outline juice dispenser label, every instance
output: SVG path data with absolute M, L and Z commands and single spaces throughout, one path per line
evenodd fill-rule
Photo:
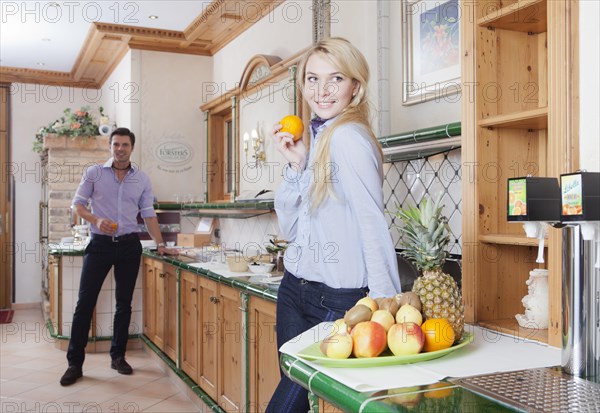
M 583 213 L 582 200 L 582 175 L 578 174 L 573 175 L 567 175 L 561 176 L 561 187 L 562 209 L 562 216 L 573 215 L 580 215 Z
M 508 181 L 508 215 L 514 216 L 523 215 L 527 215 L 526 202 L 526 179 L 515 179 Z

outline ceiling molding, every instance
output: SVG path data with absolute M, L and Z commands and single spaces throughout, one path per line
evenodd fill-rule
M 92 24 L 71 72 L 48 71 L 0 66 L 0 82 L 11 82 L 30 83 L 99 89 L 130 49 L 189 54 L 201 56 L 211 56 L 221 49 L 284 1 L 285 0 L 256 0 L 252 2 L 237 0 L 215 0 L 197 17 L 193 20 L 183 32 L 106 23 L 96 23 Z

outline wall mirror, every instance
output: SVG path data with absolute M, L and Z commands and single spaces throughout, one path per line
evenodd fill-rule
M 284 61 L 277 56 L 255 55 L 248 63 L 243 71 L 239 87 L 208 103 L 201 108 L 206 112 L 207 142 L 207 164 L 206 173 L 207 191 L 206 198 L 208 202 L 247 200 L 254 198 L 260 191 L 274 191 L 282 180 L 282 169 L 286 162 L 282 155 L 277 151 L 270 135 L 273 125 L 286 115 L 296 114 L 302 118 L 302 109 L 298 102 L 295 71 L 299 54 Z M 262 197 L 269 198 L 269 194 Z
M 251 59 L 245 71 L 240 84 L 241 91 L 238 102 L 239 112 L 240 159 L 239 200 L 252 197 L 259 192 L 265 190 L 274 191 L 282 180 L 282 169 L 286 162 L 282 155 L 276 150 L 275 145 L 271 138 L 271 132 L 274 124 L 287 115 L 297 113 L 296 106 L 296 93 L 295 66 L 282 65 L 280 59 L 272 56 L 259 55 Z

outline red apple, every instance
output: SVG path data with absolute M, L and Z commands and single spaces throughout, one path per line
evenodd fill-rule
M 410 322 L 406 323 L 395 324 L 388 330 L 387 342 L 388 346 L 394 355 L 399 356 L 417 354 L 422 351 L 425 341 L 425 336 L 418 324 Z
M 331 358 L 341 359 L 345 359 L 349 357 L 352 353 L 353 344 L 353 340 L 351 336 L 345 332 L 334 334 L 324 339 L 321 343 L 320 348 L 323 354 Z
M 351 334 L 353 342 L 353 353 L 356 358 L 376 357 L 382 353 L 386 348 L 387 344 L 386 336 L 386 332 L 383 326 L 376 322 L 372 321 L 366 321 L 358 323 L 352 330 Z

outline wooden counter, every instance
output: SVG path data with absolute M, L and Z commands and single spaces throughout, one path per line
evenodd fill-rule
M 186 257 L 159 256 L 151 252 L 145 252 L 143 258 L 143 332 L 142 339 L 186 385 L 191 397 L 200 399 L 215 411 L 240 412 L 260 412 L 264 411 L 279 380 L 280 375 L 275 328 L 275 304 L 277 287 L 260 285 L 249 282 L 250 277 L 226 278 L 214 272 L 188 265 L 191 260 Z

